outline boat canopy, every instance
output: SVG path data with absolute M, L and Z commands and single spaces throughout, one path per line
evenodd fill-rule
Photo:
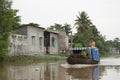
M 78 48 L 70 48 L 70 50 L 87 50 L 91 48 L 89 47 L 82 47 Z
M 99 49 L 95 47 L 96 48 L 86 47 L 82 47 L 78 48 L 71 48 L 70 50 L 72 51 L 73 55 L 76 54 L 80 54 L 85 55 L 89 57 L 89 59 L 91 59 L 95 61 L 100 61 L 99 50 Z

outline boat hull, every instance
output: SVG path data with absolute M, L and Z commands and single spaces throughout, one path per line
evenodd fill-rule
M 67 63 L 70 64 L 98 64 L 99 62 L 100 61 L 91 60 L 93 59 L 86 58 L 80 55 L 74 54 L 70 55 L 67 59 Z

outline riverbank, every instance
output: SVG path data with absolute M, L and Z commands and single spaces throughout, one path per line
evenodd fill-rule
M 46 62 L 53 61 L 66 60 L 67 57 L 63 56 L 47 55 L 43 55 L 39 56 L 15 56 L 7 57 L 4 61 L 4 62 L 11 63 L 27 63 L 40 62 Z

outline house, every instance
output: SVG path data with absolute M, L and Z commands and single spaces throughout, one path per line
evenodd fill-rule
M 40 27 L 28 26 L 24 26 L 19 28 L 14 30 L 15 32 L 15 34 L 12 34 L 10 37 L 10 41 L 9 54 L 10 56 L 19 55 L 37 55 L 50 54 L 54 54 L 58 55 L 61 50 L 69 48 L 68 47 L 68 37 L 67 37 L 65 32 L 64 31 L 60 31 L 48 30 L 44 28 Z
M 44 41 L 45 53 L 48 54 L 58 54 L 58 49 L 59 51 L 58 47 L 59 48 L 58 42 L 59 38 L 59 35 L 58 37 L 59 32 L 52 31 L 50 30 L 45 30 L 44 33 Z
M 19 54 L 23 55 L 23 54 L 27 55 L 42 54 L 44 53 L 44 43 L 43 45 L 44 41 L 44 31 L 45 29 L 41 27 L 26 26 L 22 26 L 24 27 L 21 27 L 15 30 L 15 33 L 19 33 L 15 35 L 16 34 L 12 34 L 10 37 L 10 45 L 11 43 L 10 48 L 10 53 L 12 56 L 12 54 L 16 55 Z M 21 36 L 21 42 L 20 40 L 19 40 L 19 36 Z M 21 50 L 20 51 L 18 46 L 20 46 Z M 22 37 L 23 35 L 25 38 Z
M 48 51 L 50 51 L 50 54 L 54 54 L 61 53 L 61 51 L 66 51 L 64 50 L 68 49 L 68 44 L 69 46 L 68 41 L 68 36 L 67 36 L 65 31 L 61 31 L 51 30 L 45 30 L 44 35 L 45 39 L 44 37 L 45 41 L 44 39 L 44 45 L 46 48 L 46 53 L 49 54 Z
M 114 55 L 116 55 L 120 54 L 120 50 L 119 50 L 116 48 L 110 48 L 110 52 Z

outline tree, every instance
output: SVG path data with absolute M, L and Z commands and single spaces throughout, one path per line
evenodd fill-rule
M 96 46 L 100 49 L 100 53 L 103 54 L 105 53 L 102 53 L 107 51 L 107 50 L 105 46 L 105 39 L 100 33 L 96 27 L 91 21 L 89 18 L 89 17 L 86 12 L 85 13 L 84 11 L 80 13 L 79 11 L 79 15 L 75 17 L 77 18 L 75 21 L 75 25 L 77 30 L 77 34 L 76 32 L 75 35 L 73 37 L 73 43 L 77 44 L 80 43 L 81 43 L 83 47 L 85 47 L 89 46 L 89 40 L 92 38 L 94 38 L 96 42 Z
M 109 51 L 110 48 L 115 48 L 120 51 L 120 39 L 118 38 L 113 39 L 115 40 L 107 40 L 105 43 L 106 49 L 107 47 Z
M 61 31 L 60 30 L 67 32 L 66 33 L 66 35 L 70 35 L 68 34 L 71 33 L 71 25 L 66 23 L 64 25 L 55 23 L 56 24 L 52 25 L 46 29 L 55 30 Z
M 71 25 L 66 23 L 63 25 L 63 28 L 67 35 L 69 35 L 70 32 L 71 34 Z
M 119 38 L 115 38 L 113 42 L 113 46 L 117 49 L 120 50 L 120 39 Z
M 90 27 L 92 24 L 91 20 L 89 19 L 89 17 L 88 17 L 87 13 L 83 11 L 81 13 L 79 12 L 79 15 L 78 16 L 76 16 L 78 18 L 75 20 L 75 24 L 74 25 L 76 26 L 77 32 L 75 35 L 76 38 L 73 39 L 73 41 L 76 41 L 77 43 L 82 43 L 83 46 L 87 46 L 90 38 L 92 36 L 92 34 L 90 30 L 91 30 Z M 91 36 L 90 35 L 91 35 Z M 77 38 L 77 39 L 76 39 Z M 78 41 L 77 41 L 78 40 Z
M 56 24 L 52 25 L 46 29 L 55 30 L 63 30 L 63 28 L 61 24 L 54 23 Z
M 80 14 L 80 11 L 78 16 L 75 16 L 78 18 L 75 20 L 75 24 L 77 27 L 77 32 L 84 32 L 87 28 L 88 30 L 89 25 L 90 27 L 91 22 L 86 12 L 82 11 Z
M 9 40 L 9 36 L 13 29 L 15 27 L 19 25 L 20 20 L 19 16 L 16 15 L 16 14 L 18 10 L 15 10 L 11 8 L 12 2 L 13 1 L 7 0 L 0 0 L 0 60 L 3 60 L 7 54 L 8 52 Z
M 18 27 L 27 26 L 39 27 L 39 24 L 35 23 L 30 23 L 28 24 L 23 24 L 17 27 L 18 29 Z

